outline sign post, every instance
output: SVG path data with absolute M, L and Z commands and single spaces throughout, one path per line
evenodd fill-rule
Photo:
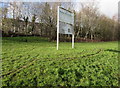
M 57 19 L 57 49 L 58 51 L 59 43 L 59 33 L 64 34 L 71 34 L 72 36 L 72 48 L 74 48 L 74 13 L 70 11 L 58 6 Z
M 74 48 L 74 34 L 72 34 L 72 48 Z
M 59 41 L 59 7 L 58 5 L 58 9 L 57 18 L 57 49 L 58 51 Z

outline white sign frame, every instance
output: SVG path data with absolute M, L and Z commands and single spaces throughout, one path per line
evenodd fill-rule
M 71 14 L 75 14 L 70 11 L 63 8 L 59 6 L 58 5 L 57 14 L 57 49 L 58 51 L 59 43 L 59 33 L 60 31 L 59 30 L 60 18 L 59 19 L 60 15 L 59 10 L 62 9 L 66 10 L 67 11 L 73 13 Z M 72 33 L 72 48 L 74 48 L 74 33 Z M 72 26 L 74 26 L 74 19 L 73 17 L 73 22 Z M 73 30 L 74 30 L 74 29 L 73 28 Z

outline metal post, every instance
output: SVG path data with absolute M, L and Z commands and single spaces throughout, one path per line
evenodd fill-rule
M 74 34 L 72 34 L 72 48 L 74 48 Z
M 57 49 L 58 51 L 59 41 L 59 7 L 58 5 L 58 9 L 57 18 Z

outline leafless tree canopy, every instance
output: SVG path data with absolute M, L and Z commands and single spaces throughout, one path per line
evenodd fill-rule
M 76 10 L 75 5 L 76 7 L 76 3 L 70 2 L 28 2 L 17 2 L 13 1 L 15 2 L 5 3 L 1 3 L 5 5 L 2 7 L 0 7 L 0 16 L 2 19 L 2 23 L 1 27 L 3 34 L 3 36 L 27 36 L 31 35 L 36 36 L 41 36 L 48 37 L 50 41 L 51 40 L 56 40 L 57 20 L 57 6 L 62 6 L 67 9 L 73 11 L 75 15 L 75 23 L 74 27 L 75 33 L 75 37 L 76 41 L 80 39 L 101 40 L 99 41 L 103 40 L 107 41 L 108 40 L 117 40 L 118 36 L 118 23 L 116 14 L 112 19 L 100 13 L 99 9 L 97 6 L 98 2 L 97 4 L 95 1 L 90 3 L 90 2 L 79 3 L 80 9 L 78 10 Z M 69 35 L 62 35 L 61 33 L 61 40 L 66 39 L 66 40 L 71 38 L 71 36 Z

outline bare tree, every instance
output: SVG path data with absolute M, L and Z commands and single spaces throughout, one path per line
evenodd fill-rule
M 82 5 L 81 16 L 81 26 L 83 26 L 86 33 L 85 32 L 85 37 L 83 38 L 90 38 L 91 40 L 94 39 L 95 30 L 98 26 L 99 14 L 100 16 L 99 11 L 97 7 L 94 2 L 90 3 L 92 2 L 87 2 L 86 4 Z

